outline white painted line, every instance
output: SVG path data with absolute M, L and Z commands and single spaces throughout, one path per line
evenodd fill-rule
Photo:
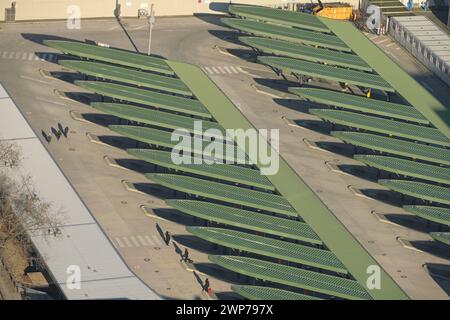
M 138 235 L 140 236 L 137 236 L 138 241 L 139 239 L 140 244 L 144 245 L 142 246 L 147 246 L 149 245 L 142 236 Z
M 229 67 L 223 67 L 228 74 L 232 74 L 232 73 Z
M 207 72 L 207 73 L 212 74 L 213 74 L 213 71 L 208 67 L 204 67 Z
M 386 39 L 380 40 L 382 41 L 374 42 L 377 44 L 381 44 L 389 40 L 387 37 Z
M 49 84 L 49 82 L 44 81 L 37 79 L 35 79 L 31 77 L 21 75 L 20 78 L 32 81 L 41 83 L 45 84 Z
M 2 58 L 6 58 L 8 54 L 9 53 L 5 51 L 4 53 L 3 51 Z
M 40 57 L 36 55 L 35 56 L 35 60 L 40 60 Z
M 136 238 L 134 236 L 130 236 L 131 243 L 132 241 L 135 247 L 140 247 L 140 245 Z
M 219 70 L 221 74 L 226 74 L 227 73 L 224 69 L 223 67 L 218 67 Z
M 16 60 L 20 58 L 21 52 L 16 52 L 15 58 Z
M 132 245 L 128 238 L 126 237 L 122 237 L 123 242 L 125 243 L 127 247 L 132 247 Z
M 153 246 L 155 245 L 152 239 L 147 235 L 144 236 L 144 237 L 152 247 Z
M 13 58 L 15 53 L 13 52 L 12 51 L 9 55 L 8 59 L 12 59 Z
M 390 47 L 394 45 L 396 45 L 396 43 L 394 42 L 391 43 L 386 45 L 386 47 Z
M 238 67 L 237 66 L 237 70 L 235 67 L 231 66 L 230 68 L 233 73 L 238 74 L 239 74 L 239 73 L 241 69 Z
M 22 55 L 22 60 L 27 60 L 27 57 L 28 55 L 25 51 Z
M 125 247 L 121 240 L 120 239 L 116 237 L 115 240 L 120 248 L 124 248 Z
M 33 60 L 35 56 L 34 53 L 29 53 L 28 58 L 28 60 Z
M 220 72 L 214 67 L 212 67 L 213 72 L 219 74 Z
M 152 235 L 152 237 L 157 245 L 161 245 L 162 244 L 156 235 Z

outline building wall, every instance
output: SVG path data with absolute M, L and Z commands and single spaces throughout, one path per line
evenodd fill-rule
M 80 9 L 81 18 L 101 18 L 114 17 L 116 5 L 116 1 L 120 4 L 120 12 L 122 17 L 136 17 L 139 8 L 149 9 L 151 4 L 154 4 L 156 16 L 191 15 L 197 13 L 219 13 L 224 10 L 230 2 L 235 3 L 243 3 L 259 5 L 276 6 L 282 4 L 291 3 L 310 2 L 307 0 L 237 0 L 230 1 L 224 0 L 15 0 L 16 4 L 16 21 L 31 20 L 67 19 L 72 13 L 70 5 L 77 5 Z M 0 0 L 0 21 L 5 21 L 5 8 L 10 8 L 13 0 Z M 348 0 L 347 2 L 357 7 L 359 0 Z M 322 2 L 336 2 L 328 0 Z

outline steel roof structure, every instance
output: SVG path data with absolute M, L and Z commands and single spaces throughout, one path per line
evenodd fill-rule
M 347 274 L 347 270 L 332 252 L 294 243 L 251 234 L 244 232 L 237 231 L 220 228 L 202 227 L 186 227 L 187 231 L 198 237 L 213 243 L 239 250 L 292 262 L 345 274 Z
M 321 300 L 318 298 L 290 291 L 288 291 L 276 288 L 258 286 L 238 285 L 232 285 L 231 287 L 233 291 L 246 298 L 250 300 Z
M 407 160 L 393 157 L 370 155 L 355 155 L 354 158 L 370 166 L 400 175 L 432 181 L 437 183 L 448 184 L 450 185 L 450 169 L 445 167 L 426 164 L 415 161 Z
M 251 258 L 234 256 L 209 256 L 210 261 L 215 263 L 227 269 L 263 280 L 317 292 L 337 297 L 348 299 L 370 299 L 370 295 L 366 291 L 357 281 L 306 270 L 255 259 Z
M 166 94 L 156 92 L 112 83 L 95 81 L 82 81 L 76 80 L 75 84 L 81 87 L 94 92 L 98 94 L 108 96 L 119 100 L 128 101 L 140 104 L 146 105 L 177 112 L 198 116 L 207 118 L 211 118 L 211 116 L 207 109 L 197 100 Z
M 221 21 L 226 25 L 237 30 L 259 36 L 275 39 L 288 41 L 294 43 L 306 44 L 349 52 L 351 51 L 340 39 L 333 35 L 331 35 L 293 28 L 281 26 L 248 20 L 244 20 L 232 18 L 222 18 Z
M 157 72 L 162 74 L 175 75 L 164 59 L 136 53 L 119 49 L 110 48 L 73 41 L 49 40 L 44 40 L 43 43 L 48 46 L 63 52 L 63 53 L 84 58 L 96 60 L 144 70 Z
M 330 33 L 330 30 L 316 17 L 306 13 L 290 11 L 286 11 L 278 9 L 263 7 L 243 5 L 229 5 L 229 12 L 233 15 L 240 17 L 271 22 L 278 24 L 321 32 Z
M 272 54 L 286 57 L 300 59 L 313 62 L 317 62 L 359 70 L 366 71 L 372 71 L 372 69 L 361 59 L 356 55 L 315 47 L 302 44 L 296 44 L 286 41 L 267 38 L 251 37 L 245 36 L 247 37 L 239 37 L 239 40 L 243 43 L 251 47 L 255 48 L 264 53 Z
M 199 175 L 207 177 L 249 186 L 274 191 L 275 189 L 266 176 L 262 175 L 259 170 L 234 165 L 213 163 L 215 164 L 195 164 L 193 157 L 189 157 L 189 163 L 176 164 L 172 159 L 172 152 L 148 149 L 127 149 L 128 153 L 146 162 L 160 166 L 180 171 Z
M 219 137 L 220 136 L 213 133 L 216 130 L 221 133 L 220 137 L 223 137 L 226 133 L 224 128 L 219 124 L 215 122 L 193 118 L 188 116 L 184 116 L 148 108 L 127 104 L 109 103 L 96 102 L 89 104 L 95 109 L 122 119 L 124 119 L 135 122 L 174 130 L 182 128 L 193 134 L 202 134 L 205 136 Z M 201 132 L 195 126 L 196 121 L 201 124 Z M 210 129 L 214 129 L 214 131 L 207 131 Z
M 179 200 L 171 199 L 165 201 L 168 205 L 184 213 L 195 217 L 214 222 L 273 235 L 289 239 L 297 240 L 318 245 L 324 244 L 317 235 L 306 223 L 298 221 L 278 217 L 267 214 L 260 213 L 212 203 L 204 201 L 190 200 Z
M 388 137 L 365 133 L 337 131 L 332 131 L 331 135 L 344 141 L 359 146 L 390 154 L 402 156 L 414 159 L 418 159 L 434 163 L 450 165 L 450 151 L 447 149 L 430 146 Z
M 295 210 L 284 197 L 272 193 L 264 192 L 233 186 L 211 181 L 186 176 L 171 174 L 145 174 L 149 179 L 168 188 L 183 192 L 188 194 L 192 194 L 203 197 L 240 205 L 276 213 L 283 215 L 294 217 L 298 215 Z
M 431 202 L 435 202 L 450 205 L 450 188 L 420 182 L 404 180 L 396 180 L 382 179 L 377 181 L 378 183 L 390 189 L 406 195 L 430 201 Z
M 181 80 L 172 77 L 164 76 L 143 71 L 95 62 L 68 60 L 60 60 L 58 63 L 65 67 L 79 72 L 88 75 L 104 79 L 112 80 L 124 83 L 135 85 L 141 87 L 145 87 L 176 94 L 191 96 L 193 95 Z
M 423 124 L 430 124 L 429 120 L 426 118 L 412 106 L 364 97 L 325 89 L 311 88 L 298 88 L 290 87 L 289 92 L 316 103 L 324 104 L 354 111 L 358 111 L 370 114 L 408 121 Z
M 111 130 L 124 136 L 148 144 L 155 145 L 172 149 L 176 148 L 178 146 L 178 142 L 172 140 L 172 134 L 171 132 L 150 128 L 137 126 L 123 125 L 111 125 L 108 126 Z M 219 153 L 211 154 L 215 160 L 239 161 L 244 162 L 246 161 L 238 150 L 236 146 L 233 146 L 233 154 Z M 211 142 L 203 139 L 203 146 L 198 146 L 194 143 L 192 143 L 192 148 L 184 148 L 185 151 L 190 151 L 194 154 L 203 155 L 205 147 Z
M 393 120 L 384 119 L 377 117 L 360 114 L 347 111 L 336 110 L 310 109 L 309 112 L 327 121 L 346 126 L 384 134 L 409 139 L 413 141 L 419 141 L 433 144 L 441 146 L 450 147 L 450 140 L 445 136 L 441 134 L 439 130 L 433 128 L 416 125 Z
M 290 58 L 270 56 L 260 56 L 257 61 L 287 73 L 303 75 L 340 82 L 344 82 L 355 85 L 370 88 L 378 89 L 389 92 L 394 92 L 394 90 L 384 79 L 377 75 L 360 71 L 353 70 L 300 60 Z
M 426 220 L 432 221 L 441 224 L 445 225 L 450 226 L 450 209 L 441 207 L 421 206 L 404 206 L 403 208 L 407 211 L 416 215 Z
M 437 241 L 447 245 L 450 246 L 450 233 L 448 232 L 431 232 L 430 235 L 433 236 L 431 237 Z

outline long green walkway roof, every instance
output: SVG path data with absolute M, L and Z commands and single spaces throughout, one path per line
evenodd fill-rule
M 182 128 L 192 133 L 208 135 L 208 132 L 212 134 L 209 136 L 216 136 L 213 131 L 206 131 L 210 129 L 215 129 L 221 132 L 221 137 L 225 133 L 225 129 L 219 124 L 215 122 L 203 120 L 171 113 L 160 111 L 153 109 L 126 104 L 93 102 L 91 106 L 98 110 L 115 116 L 124 119 L 137 122 L 174 130 Z M 201 121 L 202 131 L 196 130 L 195 121 Z
M 306 242 L 320 245 L 323 243 L 317 235 L 306 223 L 289 219 L 281 218 L 269 215 L 227 206 L 220 205 L 204 201 L 190 200 L 177 200 L 171 199 L 165 201 L 168 205 L 184 213 L 206 220 L 250 230 Z
M 433 239 L 437 241 L 445 244 L 449 246 L 450 246 L 450 233 L 448 232 L 431 232 L 430 235 Z
M 265 53 L 305 60 L 313 62 L 318 62 L 365 71 L 372 71 L 372 68 L 356 55 L 320 48 L 310 46 L 301 44 L 295 44 L 291 42 L 266 38 L 252 37 L 239 37 L 240 41 Z
M 440 133 L 437 129 L 410 124 L 397 121 L 379 118 L 346 111 L 318 109 L 310 109 L 310 113 L 328 121 L 338 124 L 370 131 L 403 138 L 430 143 L 442 146 L 450 146 L 450 140 L 445 136 Z
M 352 70 L 316 63 L 289 58 L 270 56 L 261 56 L 257 59 L 262 63 L 289 73 L 305 75 L 334 81 L 343 82 L 360 86 L 382 90 L 391 92 L 395 91 L 384 79 L 377 75 L 360 71 Z
M 450 209 L 441 207 L 423 206 L 404 206 L 403 208 L 407 211 L 416 215 L 424 219 L 449 226 L 450 226 Z
M 321 300 L 315 297 L 298 293 L 270 287 L 255 286 L 241 285 L 232 285 L 231 288 L 233 291 L 245 298 L 251 300 L 289 300 Z
M 262 175 L 259 170 L 252 169 L 235 165 L 215 163 L 213 164 L 193 164 L 175 164 L 171 157 L 171 152 L 148 149 L 127 149 L 128 153 L 144 161 L 160 166 L 173 169 L 217 179 L 242 184 L 274 191 L 275 189 L 266 176 Z M 189 159 L 193 159 L 190 156 Z
M 175 78 L 154 74 L 147 72 L 101 63 L 70 60 L 61 60 L 57 62 L 65 67 L 72 69 L 85 74 L 105 79 L 113 80 L 121 82 L 168 92 L 182 95 L 193 96 L 189 89 L 185 86 L 183 82 Z
M 378 181 L 378 183 L 390 189 L 400 193 L 421 199 L 445 204 L 450 205 L 450 188 L 448 188 L 430 184 L 420 182 L 403 180 L 395 180 L 383 179 Z
M 238 231 L 220 228 L 202 227 L 186 227 L 187 231 L 198 237 L 213 243 L 239 250 L 301 264 L 341 273 L 347 274 L 347 270 L 331 251 L 311 247 L 293 243 L 260 236 Z
M 333 35 L 324 34 L 316 32 L 281 26 L 254 21 L 230 18 L 222 18 L 221 21 L 226 25 L 232 28 L 259 36 L 288 41 L 294 43 L 300 43 L 349 52 L 351 51 L 340 39 Z
M 45 40 L 42 42 L 46 45 L 61 51 L 64 53 L 85 58 L 112 63 L 144 70 L 153 71 L 165 74 L 173 75 L 174 73 L 164 59 L 117 49 L 102 47 L 79 42 L 71 41 L 49 40 Z
M 365 290 L 357 281 L 292 267 L 251 258 L 234 256 L 209 256 L 209 260 L 229 270 L 249 276 L 264 280 L 313 291 L 337 297 L 348 299 L 370 299 L 370 295 Z
M 310 88 L 299 88 L 289 88 L 289 92 L 317 103 L 326 104 L 351 110 L 360 111 L 365 113 L 383 116 L 424 124 L 430 124 L 429 120 L 424 117 L 421 113 L 417 111 L 414 107 L 406 105 L 368 98 L 360 96 L 324 89 Z
M 152 128 L 124 125 L 110 125 L 109 128 L 113 131 L 129 138 L 142 142 L 172 149 L 178 146 L 178 141 L 172 141 L 172 132 L 165 131 Z M 233 146 L 234 151 L 233 152 L 234 156 L 225 152 L 223 153 L 214 154 L 214 159 L 219 160 L 239 161 L 244 162 L 246 159 L 237 152 L 237 147 Z M 189 150 L 196 155 L 205 155 L 204 149 L 210 142 L 206 140 L 201 147 L 201 149 L 198 149 L 196 144 L 192 142 L 193 148 Z
M 370 155 L 355 155 L 355 159 L 361 161 L 370 166 L 397 174 L 422 179 L 432 181 L 437 183 L 450 184 L 450 169 L 445 167 L 430 165 L 414 161 L 406 160 L 394 157 Z
M 136 88 L 112 83 L 95 81 L 75 81 L 75 84 L 79 86 L 92 91 L 98 94 L 108 96 L 113 98 L 151 106 L 178 112 L 199 116 L 207 118 L 211 118 L 211 116 L 207 109 L 197 100 L 160 93 L 143 89 Z
M 270 193 L 252 190 L 191 177 L 171 174 L 147 174 L 146 176 L 153 181 L 166 187 L 183 192 L 217 200 L 241 205 L 294 217 L 298 216 L 297 212 L 293 209 L 289 203 L 284 197 Z
M 330 133 L 335 137 L 340 139 L 348 143 L 378 151 L 402 156 L 414 159 L 418 159 L 435 163 L 450 165 L 450 150 L 406 141 L 373 134 L 353 132 L 333 131 Z
M 359 56 L 364 60 L 382 77 L 409 103 L 425 116 L 437 128 L 448 138 L 450 138 L 450 115 L 448 107 L 441 102 L 437 98 L 406 72 L 392 59 L 388 56 L 362 33 L 350 22 L 339 21 L 331 19 L 321 19 L 329 28 Z
M 229 5 L 228 11 L 232 14 L 241 17 L 261 20 L 294 27 L 329 33 L 331 32 L 318 18 L 310 14 L 299 12 L 289 11 L 265 7 L 242 5 Z

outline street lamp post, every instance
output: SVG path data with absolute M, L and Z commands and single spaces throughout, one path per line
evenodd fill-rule
M 155 22 L 155 15 L 153 7 L 154 9 L 154 4 L 151 5 L 151 10 L 149 18 L 149 34 L 148 49 L 148 53 L 149 57 L 151 55 L 151 51 L 152 37 L 153 26 Z

